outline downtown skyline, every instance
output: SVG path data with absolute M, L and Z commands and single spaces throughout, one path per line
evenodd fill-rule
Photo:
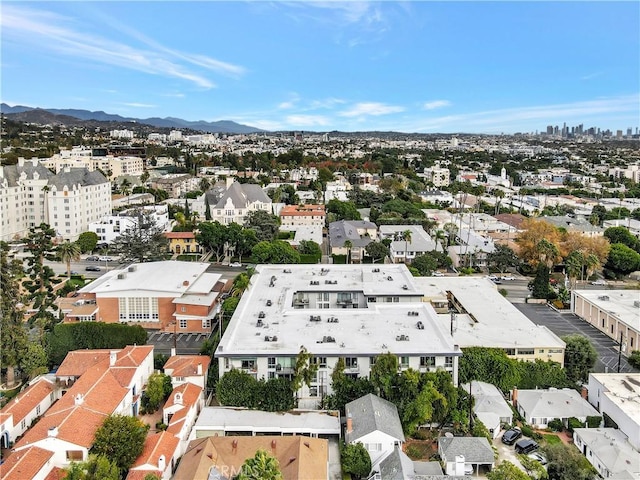
M 596 126 L 616 130 L 636 129 L 640 116 L 640 42 L 640 5 L 636 2 L 472 2 L 435 3 L 431 2 L 317 2 L 2 2 L 2 103 L 47 108 L 73 108 L 104 111 L 130 117 L 178 117 L 188 120 L 229 120 L 267 130 L 356 131 L 391 131 L 425 133 L 506 133 L 542 131 L 548 124 Z

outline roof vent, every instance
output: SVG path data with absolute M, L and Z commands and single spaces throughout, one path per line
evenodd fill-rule
M 321 342 L 318 343 L 335 343 L 336 341 L 334 337 L 330 336 L 323 336 L 323 338 Z
M 332 316 L 327 319 L 328 324 L 329 323 L 338 323 L 339 321 L 337 317 Z
M 379 268 L 375 268 L 371 271 L 374 273 L 379 273 L 380 271 L 380 269 Z
M 388 276 L 385 278 L 389 281 L 393 281 L 393 277 L 389 275 L 390 276 Z
M 276 286 L 275 285 L 275 282 L 277 278 L 275 275 L 271 277 L 269 286 L 272 287 Z
M 640 308 L 640 300 L 635 300 L 633 306 L 636 308 Z
M 321 320 L 321 316 L 319 315 L 310 315 L 310 321 L 315 322 L 320 322 Z
M 409 337 L 410 336 L 402 334 L 404 335 L 400 335 L 396 336 L 396 341 L 409 341 Z
M 266 302 L 266 306 L 272 306 L 272 302 L 269 298 Z
M 262 320 L 262 319 L 259 318 L 256 323 L 256 327 L 260 327 L 259 328 L 264 326 L 264 324 Z
M 127 270 L 130 272 L 135 272 L 136 270 L 136 266 L 134 265 L 130 266 L 129 266 Z
M 415 311 L 409 311 L 408 314 L 408 316 L 419 316 L 419 312 Z
M 310 285 L 319 285 L 319 281 L 315 280 L 311 280 L 310 283 Z
M 188 287 L 189 286 L 189 282 L 188 280 L 184 280 L 182 284 L 184 287 Z
M 261 318 L 265 318 L 265 316 L 266 316 L 264 311 L 260 311 L 258 315 L 258 318 L 263 319 Z
M 424 330 L 424 325 L 422 321 L 418 321 L 416 325 L 418 330 Z
M 117 279 L 124 279 L 126 278 L 126 274 L 124 273 L 120 273 L 117 275 Z
M 609 300 L 609 296 L 605 295 L 602 295 L 598 297 L 598 299 L 603 301 L 607 301 Z
M 278 339 L 278 337 L 276 336 L 265 336 L 264 339 L 265 342 L 276 342 Z
M 291 269 L 287 269 L 289 268 L 285 269 L 284 268 L 283 273 L 291 273 Z
M 49 428 L 47 433 L 48 437 L 50 437 L 54 438 L 58 436 L 59 431 L 57 426 L 54 426 Z
M 408 286 L 406 284 L 402 286 L 403 291 L 404 290 L 408 290 Z

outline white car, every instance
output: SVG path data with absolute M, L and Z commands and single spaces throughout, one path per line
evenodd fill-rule
M 499 280 L 500 278 L 498 276 L 494 275 L 488 275 L 488 277 L 487 278 L 493 281 Z
M 547 464 L 547 460 L 545 456 L 542 454 L 538 452 L 534 452 L 527 455 L 530 459 L 534 460 L 539 462 L 540 464 L 545 465 Z
M 242 267 L 242 264 L 238 262 L 232 262 L 234 263 L 230 263 L 229 266 L 232 267 L 237 268 Z
M 109 256 L 101 256 L 100 258 L 99 256 L 99 261 L 102 262 L 109 262 L 113 261 L 113 258 Z
M 436 271 L 434 271 L 433 273 L 432 271 L 432 276 L 437 277 L 444 277 L 445 275 L 444 273 Z
M 501 280 L 510 281 L 515 280 L 515 277 L 511 276 L 503 276 L 502 275 Z
M 590 281 L 591 285 L 599 285 L 601 286 L 606 285 L 606 281 L 603 279 L 599 279 L 591 282 Z

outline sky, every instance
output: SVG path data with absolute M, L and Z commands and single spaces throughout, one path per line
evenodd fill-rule
M 267 130 L 340 131 L 390 131 L 414 133 L 507 133 L 545 131 L 547 125 L 596 127 L 614 130 L 640 127 L 640 2 L 519 2 L 467 2 L 393 1 L 371 2 L 170 1 L 32 2 L 3 0 L 0 5 L 1 49 L 1 101 L 11 105 L 98 110 L 135 118 L 166 117 L 208 121 L 229 120 Z

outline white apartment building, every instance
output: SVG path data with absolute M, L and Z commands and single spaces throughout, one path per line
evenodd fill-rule
M 88 224 L 111 213 L 111 184 L 100 172 L 68 168 L 56 174 L 52 173 L 35 159 L 29 160 L 20 159 L 17 165 L 0 167 L 0 240 L 8 241 L 27 236 L 30 228 L 45 223 L 50 225 L 60 237 L 73 241 L 83 232 L 88 230 Z
M 450 182 L 450 171 L 446 168 L 442 168 L 438 166 L 426 168 L 424 170 L 424 177 L 426 181 L 432 183 L 436 188 L 449 186 Z
M 442 251 L 442 247 L 433 240 L 431 238 L 420 225 L 381 225 L 379 228 L 379 234 L 380 240 L 390 239 L 391 243 L 389 247 L 391 261 L 394 263 L 412 263 L 416 256 L 435 251 Z M 402 238 L 407 231 L 409 235 L 407 242 Z
M 171 224 L 169 217 L 167 204 L 155 205 L 136 208 L 120 212 L 118 215 L 109 215 L 96 222 L 89 223 L 89 230 L 97 234 L 99 238 L 98 243 L 111 243 L 124 233 L 130 230 L 136 226 L 138 221 L 137 211 L 142 210 L 151 213 L 151 218 L 154 222 L 155 226 L 165 232 L 170 230 Z
M 62 150 L 61 152 L 41 161 L 45 167 L 56 171 L 57 173 L 67 168 L 85 168 L 91 171 L 99 169 L 111 179 L 124 175 L 139 176 L 144 172 L 144 161 L 142 158 L 133 156 L 118 156 L 106 155 L 106 149 L 98 149 L 94 153 L 94 149 L 90 149 L 82 147 L 75 147 L 70 150 Z M 104 154 L 93 154 L 98 152 Z
M 124 129 L 126 130 L 114 130 L 110 131 L 110 137 L 113 138 L 123 139 L 127 139 L 132 140 L 135 136 L 135 135 L 133 131 L 128 130 Z
M 332 392 L 330 376 L 339 358 L 345 360 L 345 374 L 355 377 L 368 376 L 377 356 L 390 352 L 398 356 L 400 368 L 426 371 L 441 368 L 451 372 L 455 385 L 457 381 L 458 358 L 462 353 L 429 304 L 422 302 L 423 292 L 415 284 L 413 278 L 405 265 L 259 265 L 232 318 L 215 354 L 221 376 L 232 369 L 240 369 L 258 378 L 292 377 L 298 353 L 303 349 L 311 353 L 319 369 L 310 387 L 303 386 L 298 393 L 300 408 L 316 408 L 324 395 Z
M 168 138 L 170 142 L 176 142 L 181 141 L 183 140 L 183 136 L 181 131 L 177 130 L 172 130 L 170 133 Z
M 166 190 L 169 194 L 170 198 L 179 198 L 188 192 L 196 190 L 199 188 L 200 178 L 187 174 L 168 174 L 154 179 L 150 181 L 152 188 Z

